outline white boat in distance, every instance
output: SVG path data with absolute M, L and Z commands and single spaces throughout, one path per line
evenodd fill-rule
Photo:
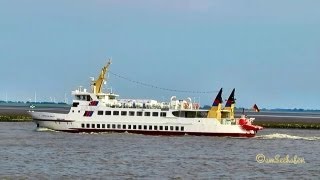
M 106 93 L 102 92 L 102 88 L 105 81 L 105 75 L 111 63 L 110 61 L 103 67 L 97 80 L 92 79 L 91 92 L 89 92 L 85 89 L 80 88 L 72 92 L 74 96 L 73 104 L 68 114 L 30 111 L 32 117 L 38 128 L 46 128 L 58 131 L 71 132 L 117 132 L 121 133 L 125 132 L 132 133 L 150 135 L 187 135 L 220 136 L 245 137 L 254 137 L 258 131 L 263 128 L 252 124 L 254 118 L 248 118 L 244 116 L 237 118 L 234 117 L 235 98 L 234 99 L 235 88 L 232 92 L 224 107 L 222 107 L 222 87 L 220 90 L 213 103 L 211 109 L 207 110 L 199 109 L 199 104 L 192 102 L 191 98 L 184 100 L 178 100 L 174 95 L 169 102 L 159 102 L 155 100 L 143 99 L 118 99 L 119 95 L 110 92 Z

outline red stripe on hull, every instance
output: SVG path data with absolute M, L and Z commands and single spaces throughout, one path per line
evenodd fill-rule
M 68 130 L 61 130 L 59 131 L 76 133 L 83 132 L 89 133 L 92 132 L 96 133 L 103 132 L 111 132 L 122 133 L 126 132 L 130 133 L 147 135 L 151 135 L 160 136 L 158 135 L 167 136 L 182 136 L 186 135 L 201 136 L 215 136 L 226 137 L 224 136 L 233 137 L 247 137 L 247 138 L 256 136 L 254 135 L 256 134 L 251 134 L 231 133 L 214 133 L 196 132 L 192 132 L 172 131 L 157 131 L 131 130 L 122 130 L 104 129 L 72 129 Z

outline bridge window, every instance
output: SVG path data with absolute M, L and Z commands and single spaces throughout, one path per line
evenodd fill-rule
M 103 111 L 98 111 L 97 115 L 98 114 L 99 115 L 103 115 Z
M 137 116 L 142 116 L 142 112 L 137 112 Z
M 150 116 L 150 112 L 146 112 L 145 111 L 144 116 Z
M 158 112 L 154 112 L 153 111 L 152 116 L 157 117 L 159 116 Z
M 78 107 L 79 103 L 78 102 L 74 102 L 72 106 L 73 107 Z

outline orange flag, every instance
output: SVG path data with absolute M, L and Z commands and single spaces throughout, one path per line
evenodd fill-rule
M 260 112 L 260 110 L 256 104 L 254 104 L 253 109 L 255 112 Z

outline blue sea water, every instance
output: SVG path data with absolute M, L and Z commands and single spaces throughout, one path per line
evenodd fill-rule
M 34 123 L 24 123 L 0 122 L 0 179 L 94 179 L 98 178 L 105 179 L 258 179 L 320 179 L 320 131 L 316 130 L 266 129 L 260 132 L 257 137 L 246 139 L 241 138 L 188 136 L 177 137 L 171 136 L 150 136 L 130 134 L 105 133 L 99 134 L 75 134 L 37 129 Z M 260 163 L 256 160 L 257 154 L 263 154 L 266 159 L 273 159 L 278 155 L 282 158 L 287 157 L 291 158 L 298 157 L 304 160 L 296 164 L 289 163 L 288 161 L 269 163 L 264 162 Z

